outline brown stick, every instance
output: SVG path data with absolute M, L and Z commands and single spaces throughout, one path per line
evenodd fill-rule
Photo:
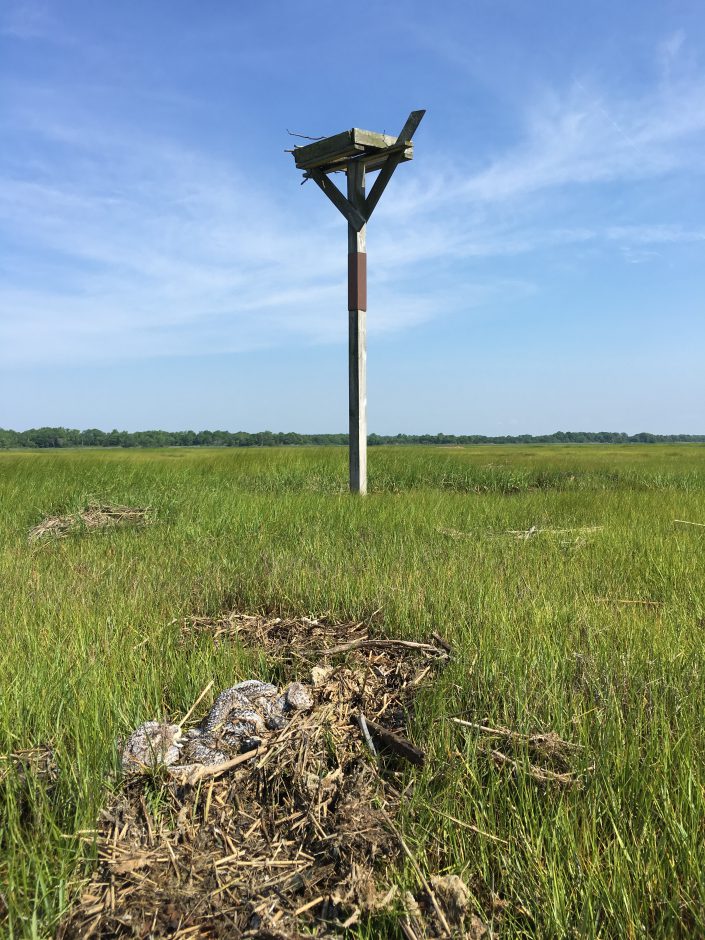
M 441 647 L 450 655 L 452 651 L 451 644 L 436 632 L 432 632 L 431 636 L 435 640 L 437 644 Z
M 433 813 L 449 820 L 462 827 L 482 836 L 505 845 L 511 844 L 507 840 L 482 830 L 474 825 L 461 820 L 455 817 L 445 813 L 425 803 L 427 809 Z
M 188 719 L 194 711 L 200 702 L 214 684 L 212 679 L 201 692 L 195 701 L 179 723 L 178 727 L 182 728 Z
M 406 738 L 384 727 L 371 719 L 367 719 L 362 716 L 371 734 L 377 737 L 384 745 L 395 753 L 417 766 L 423 766 L 425 762 L 426 756 L 424 752 L 415 746 Z
M 449 720 L 454 723 L 462 726 L 471 728 L 490 735 L 503 737 L 509 740 L 531 743 L 539 743 L 546 740 L 546 735 L 540 733 L 531 735 L 514 731 L 507 728 L 496 728 L 483 724 L 473 722 L 456 717 L 451 717 Z M 577 750 L 582 750 L 583 746 L 579 744 L 561 739 L 556 736 L 553 739 L 557 745 L 566 749 Z
M 294 916 L 297 917 L 318 904 L 323 901 L 325 897 L 324 895 L 320 895 L 313 900 L 305 904 L 300 907 L 294 912 Z
M 406 940 L 419 940 L 417 933 L 413 929 L 409 920 L 408 917 L 404 917 L 400 922 L 400 926 L 405 936 Z
M 558 773 L 541 768 L 530 763 L 525 769 L 516 761 L 499 751 L 491 749 L 488 752 L 496 763 L 510 765 L 516 772 L 525 771 L 531 778 L 544 783 L 549 781 L 566 785 L 575 784 L 578 780 L 578 775 L 571 773 Z

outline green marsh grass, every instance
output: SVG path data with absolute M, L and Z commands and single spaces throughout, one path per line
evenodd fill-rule
M 149 717 L 181 717 L 212 678 L 216 690 L 272 668 L 255 652 L 196 640 L 183 646 L 175 618 L 230 609 L 361 619 L 374 615 L 378 630 L 419 639 L 436 629 L 454 644 L 456 660 L 421 697 L 411 728 L 430 756 L 403 814 L 404 836 L 428 872 L 455 872 L 467 880 L 479 914 L 505 937 L 705 937 L 705 676 L 705 528 L 675 524 L 674 518 L 705 523 L 705 448 L 695 445 L 573 447 L 371 448 L 369 497 L 357 500 L 346 493 L 346 450 L 335 448 L 213 450 L 17 452 L 0 454 L 0 583 L 2 587 L 0 753 L 50 742 L 61 766 L 57 786 L 10 776 L 0 785 L 0 930 L 12 937 L 48 937 L 81 883 L 93 851 L 90 832 L 116 772 L 116 739 Z M 573 761 L 585 785 L 560 790 L 493 766 L 474 732 L 446 720 L 458 715 L 527 733 L 551 730 L 583 747 Z M 76 511 L 92 501 L 152 507 L 152 526 L 85 532 L 29 544 L 26 532 L 45 516 Z M 506 532 L 539 529 L 526 540 Z M 409 868 L 398 873 L 402 884 L 414 882 Z M 448 819 L 472 824 L 483 836 Z M 516 753 L 521 768 L 531 755 Z M 384 929 L 397 937 L 392 919 Z

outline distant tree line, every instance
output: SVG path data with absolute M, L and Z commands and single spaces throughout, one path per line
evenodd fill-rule
M 131 432 L 114 430 L 107 432 L 97 429 L 76 430 L 61 427 L 51 428 L 46 427 L 19 432 L 0 428 L 0 449 L 17 448 L 118 447 L 145 447 L 152 448 L 177 446 L 188 447 L 234 447 L 304 445 L 348 445 L 348 434 L 301 434 L 294 432 L 276 432 L 183 431 L 173 432 L 158 430 Z M 705 435 L 660 435 L 643 432 L 632 435 L 620 432 L 567 432 L 559 431 L 552 434 L 503 436 L 432 434 L 410 435 L 406 434 L 390 435 L 371 434 L 368 438 L 369 445 L 464 445 L 477 444 L 592 443 L 615 444 L 638 443 L 705 443 Z

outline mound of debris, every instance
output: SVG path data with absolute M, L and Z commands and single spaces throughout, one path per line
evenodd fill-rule
M 143 508 L 94 504 L 89 504 L 86 508 L 75 513 L 62 516 L 47 517 L 29 531 L 28 537 L 29 541 L 33 541 L 50 536 L 58 538 L 64 537 L 73 531 L 90 530 L 128 524 L 141 524 L 148 521 L 149 509 Z
M 191 617 L 183 621 L 181 629 L 183 641 L 188 643 L 193 636 L 206 635 L 217 644 L 229 640 L 264 651 L 272 659 L 289 664 L 303 661 L 310 663 L 333 656 L 356 651 L 374 650 L 397 651 L 422 654 L 427 660 L 448 660 L 452 648 L 438 633 L 433 633 L 429 642 L 425 643 L 401 639 L 387 639 L 370 636 L 368 627 L 365 622 L 340 623 L 310 618 L 293 619 L 244 614 L 234 611 L 221 617 Z
M 233 616 L 210 622 L 221 638 L 225 619 L 239 639 L 275 650 L 280 660 L 296 661 L 299 678 L 306 670 L 307 683 L 293 682 L 283 689 L 252 679 L 222 693 L 208 713 L 194 728 L 181 734 L 180 726 L 150 723 L 129 739 L 123 753 L 124 781 L 100 820 L 99 866 L 79 901 L 60 926 L 59 937 L 289 938 L 339 936 L 359 922 L 394 915 L 406 938 L 483 936 L 484 928 L 471 912 L 466 890 L 445 878 L 426 880 L 393 820 L 412 787 L 407 761 L 423 763 L 424 753 L 408 739 L 407 724 L 415 693 L 431 672 L 449 659 L 448 644 L 372 639 L 360 625 L 322 625 L 314 621 L 287 621 Z M 406 855 L 418 878 L 418 895 L 400 894 L 389 880 L 390 866 Z

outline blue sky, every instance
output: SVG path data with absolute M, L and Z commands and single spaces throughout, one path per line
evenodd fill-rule
M 347 427 L 346 227 L 343 219 L 311 183 L 300 187 L 287 130 L 326 136 L 354 125 L 395 134 L 411 109 L 426 108 L 413 162 L 399 167 L 369 225 L 369 425 L 371 431 L 511 434 L 569 429 L 704 433 L 705 427 L 705 9 L 701 2 L 552 2 L 516 0 L 362 3 L 354 18 L 339 3 L 160 0 L 101 3 L 73 0 L 1 0 L 0 25 L 0 427 L 67 425 L 71 427 L 339 431 Z

